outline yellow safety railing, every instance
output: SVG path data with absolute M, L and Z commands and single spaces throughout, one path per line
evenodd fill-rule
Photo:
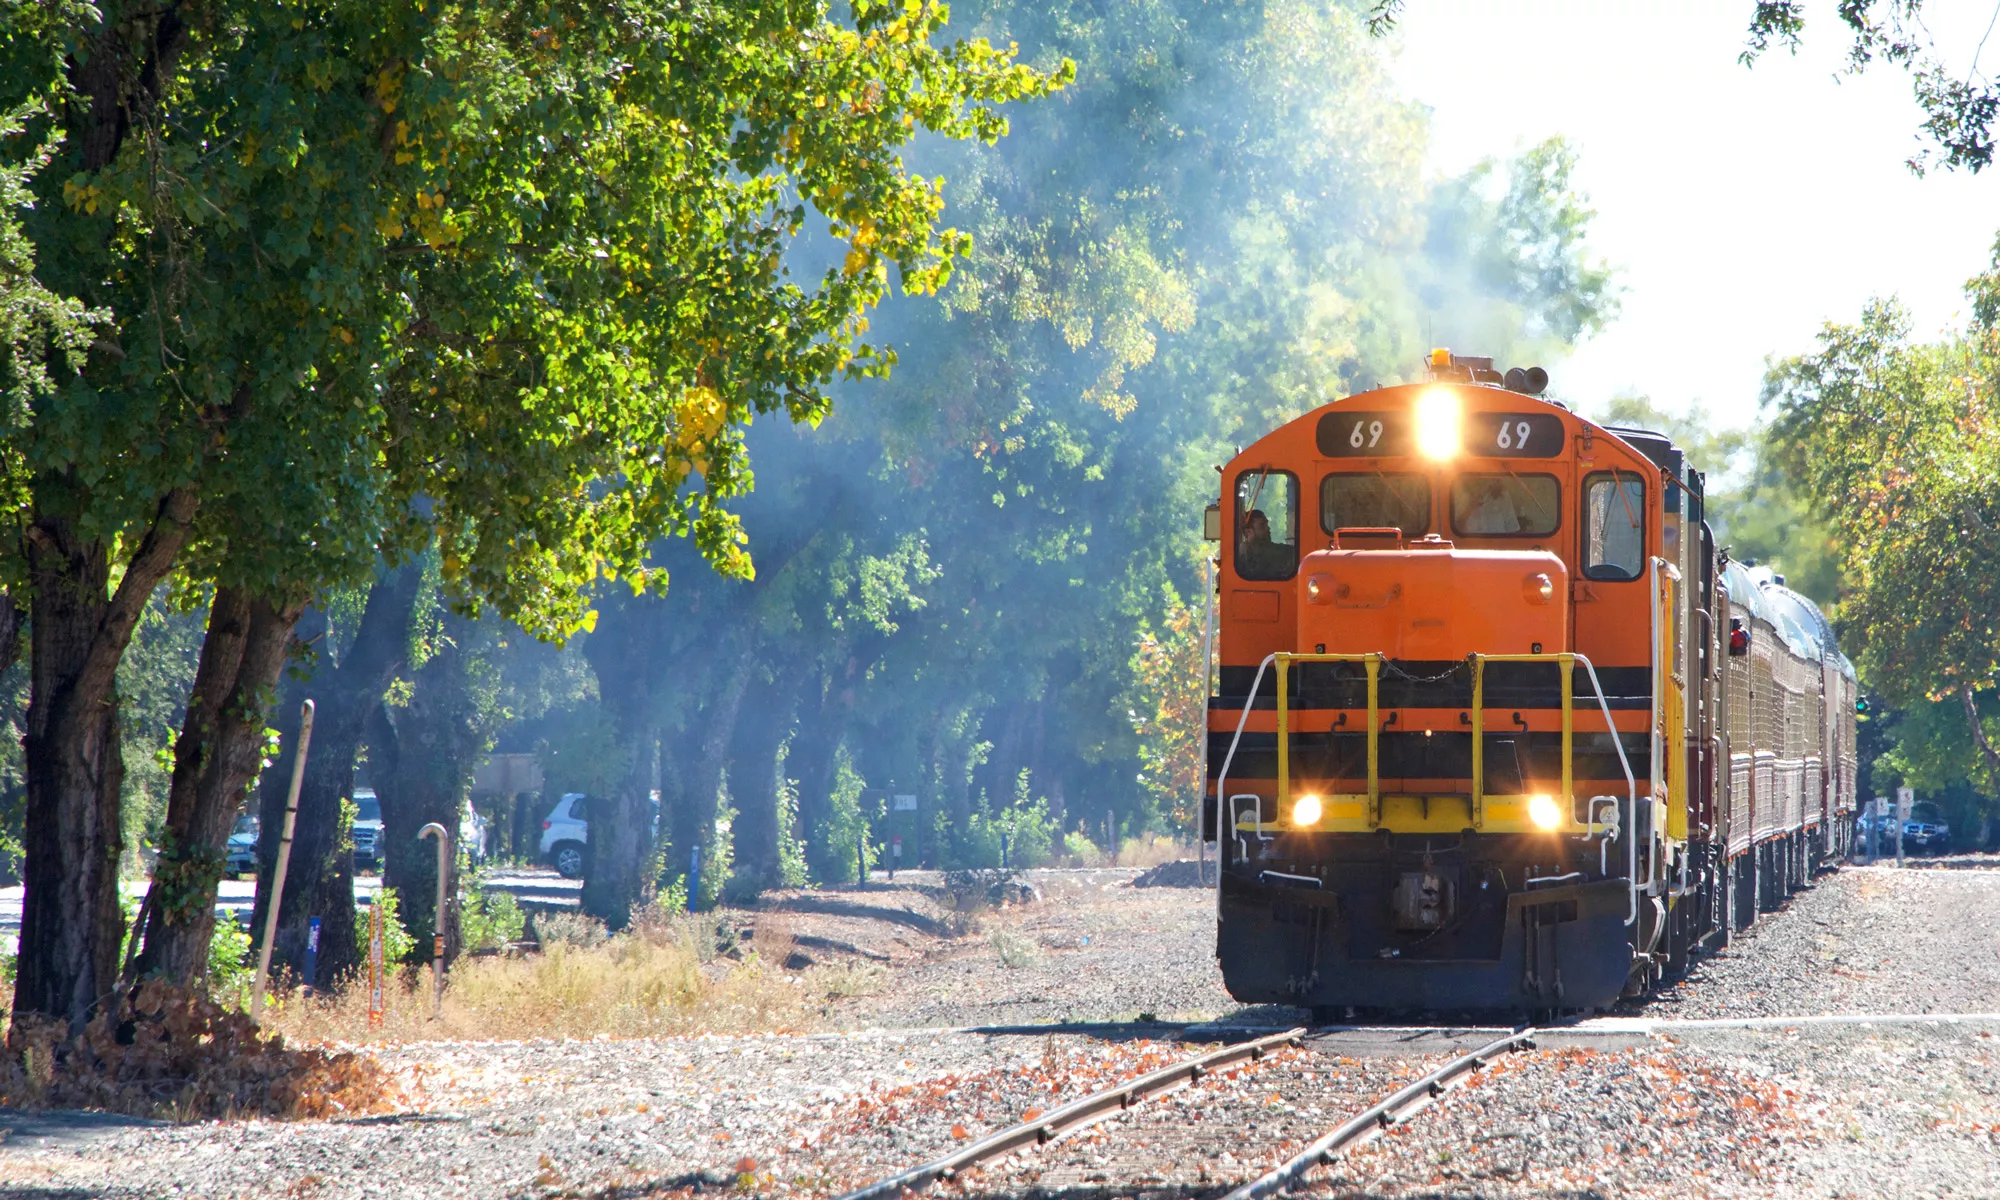
M 1366 747 L 1367 769 L 1366 818 L 1370 826 L 1378 822 L 1380 815 L 1378 703 L 1379 673 L 1386 656 L 1375 652 L 1360 654 L 1297 654 L 1281 651 L 1274 656 L 1277 669 L 1276 686 L 1278 800 L 1281 818 L 1290 795 L 1288 682 L 1290 666 L 1296 662 L 1364 662 L 1366 672 Z
M 1565 815 L 1573 820 L 1574 810 L 1573 785 L 1573 674 L 1576 656 L 1571 652 L 1551 654 L 1475 655 L 1470 656 L 1473 677 L 1471 715 L 1472 743 L 1471 814 L 1474 828 L 1483 825 L 1485 804 L 1483 763 L 1484 707 L 1483 677 L 1487 662 L 1553 662 L 1559 665 L 1561 712 L 1561 798 Z
M 1487 796 L 1484 785 L 1484 677 L 1486 665 L 1492 662 L 1547 663 L 1558 667 L 1561 722 L 1561 761 L 1560 798 L 1563 816 L 1561 828 L 1595 830 L 1596 820 L 1575 821 L 1573 768 L 1574 732 L 1574 669 L 1582 656 L 1568 653 L 1470 655 L 1468 660 L 1472 675 L 1470 718 L 1472 740 L 1470 826 L 1483 829 L 1487 820 Z M 1270 657 L 1276 669 L 1277 795 L 1280 825 L 1284 823 L 1292 792 L 1289 746 L 1290 720 L 1289 671 L 1294 664 L 1320 662 L 1362 662 L 1366 670 L 1366 793 L 1361 828 L 1373 829 L 1382 825 L 1383 813 L 1379 756 L 1380 716 L 1379 681 L 1387 657 L 1379 653 L 1295 653 L 1280 651 Z M 1494 797 L 1524 803 L 1526 797 Z M 1328 821 L 1332 827 L 1346 822 Z

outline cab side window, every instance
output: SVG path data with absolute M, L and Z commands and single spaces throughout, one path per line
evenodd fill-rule
M 1296 476 L 1289 472 L 1266 468 L 1241 472 L 1236 485 L 1234 561 L 1237 574 L 1243 579 L 1266 580 L 1290 579 L 1296 572 L 1299 555 L 1298 490 Z
M 1584 490 L 1583 575 L 1590 580 L 1625 581 L 1640 578 L 1645 560 L 1645 488 L 1643 478 L 1635 473 L 1613 472 L 1588 475 Z

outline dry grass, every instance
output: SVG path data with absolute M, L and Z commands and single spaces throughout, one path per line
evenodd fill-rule
M 1193 848 L 1170 838 L 1155 834 L 1150 834 L 1142 838 L 1126 838 L 1120 846 L 1114 861 L 1116 866 L 1127 867 L 1148 868 L 1196 856 Z
M 358 985 L 326 999 L 286 994 L 266 1014 L 266 1025 L 296 1039 L 357 1044 L 444 1040 L 612 1037 L 795 1030 L 814 1025 L 828 997 L 854 993 L 857 980 L 840 967 L 812 967 L 803 972 L 784 972 L 782 956 L 765 947 L 765 938 L 789 953 L 789 929 L 758 927 L 754 949 L 739 959 L 715 956 L 716 932 L 713 917 L 644 920 L 630 932 L 582 945 L 570 940 L 547 940 L 539 955 L 461 959 L 448 974 L 441 1016 L 433 1020 L 430 969 L 385 988 L 385 1017 L 380 1029 L 368 1026 L 368 989 Z
M 328 1117 L 394 1110 L 407 1098 L 400 1081 L 368 1055 L 287 1046 L 241 1012 L 214 1002 L 202 993 L 149 980 L 130 990 L 73 1038 L 61 1024 L 30 1018 L 10 1024 L 0 1058 L 0 1108 L 93 1108 L 177 1121 L 256 1115 L 281 1118 Z

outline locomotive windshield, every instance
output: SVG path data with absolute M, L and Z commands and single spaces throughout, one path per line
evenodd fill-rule
M 1555 477 L 1546 475 L 1466 474 L 1454 480 L 1451 498 L 1453 531 L 1470 536 L 1544 536 L 1554 533 L 1560 523 L 1560 485 Z
M 1236 573 L 1244 579 L 1277 580 L 1290 578 L 1296 571 L 1298 559 L 1297 480 L 1293 473 L 1268 469 L 1246 471 L 1238 478 L 1236 511 L 1238 523 L 1235 559 Z
M 1590 475 L 1585 484 L 1584 576 L 1592 579 L 1617 581 L 1638 579 L 1644 562 L 1644 483 L 1639 477 L 1615 473 Z
M 1428 479 L 1415 474 L 1337 473 L 1324 477 L 1321 489 L 1321 526 L 1329 534 L 1344 528 L 1398 528 L 1407 539 L 1421 536 L 1430 524 L 1430 492 Z

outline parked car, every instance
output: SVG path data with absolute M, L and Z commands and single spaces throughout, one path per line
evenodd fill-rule
M 369 788 L 355 788 L 353 795 L 356 812 L 352 833 L 355 864 L 379 869 L 381 865 L 381 843 L 383 826 L 380 803 L 375 792 Z
M 258 843 L 260 835 L 260 818 L 253 814 L 246 813 L 239 816 L 226 844 L 226 871 L 232 877 L 254 876 L 258 868 Z
M 1938 806 L 1929 802 L 1917 802 L 1912 805 L 1910 816 L 1904 825 L 1904 847 L 1906 853 L 1944 854 L 1950 849 L 1951 829 Z
M 1905 854 L 1943 854 L 1949 850 L 1951 843 L 1951 829 L 1937 805 L 1926 801 L 1913 803 L 1909 818 L 1903 822 L 1903 847 Z M 1895 839 L 1897 819 L 1892 805 L 1880 820 L 1880 837 L 1874 844 L 1875 853 L 1881 856 L 1894 856 L 1896 849 Z M 1868 850 L 1870 833 L 1877 820 L 1870 809 L 1863 809 L 1856 821 L 1856 847 L 1864 853 Z
M 541 859 L 553 866 L 563 878 L 578 879 L 584 875 L 588 851 L 588 797 L 582 793 L 565 793 L 560 797 L 543 822 L 539 851 Z

